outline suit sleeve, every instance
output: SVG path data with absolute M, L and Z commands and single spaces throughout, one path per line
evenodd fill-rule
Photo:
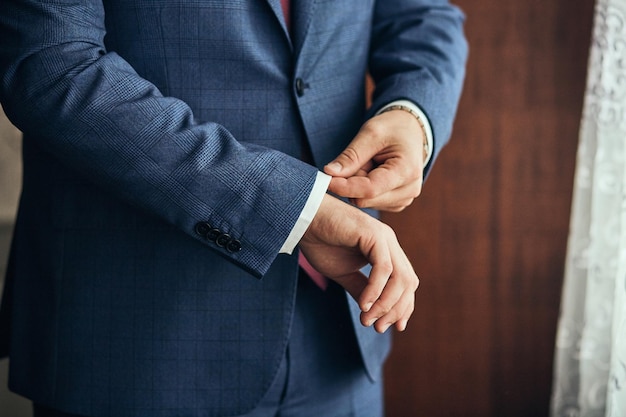
M 41 148 L 119 197 L 156 215 L 226 256 L 257 276 L 262 276 L 268 269 L 296 221 L 314 184 L 317 170 L 282 153 L 266 148 L 239 143 L 222 125 L 196 122 L 190 108 L 182 101 L 162 95 L 155 86 L 143 79 L 118 55 L 104 49 L 104 10 L 100 0 L 3 0 L 0 10 L 0 100 L 5 111 L 14 124 L 24 132 L 26 140 L 36 140 Z M 219 230 L 238 244 L 217 248 L 197 233 L 197 226 Z
M 428 164 L 424 173 L 428 174 L 436 157 L 449 139 L 461 92 L 468 50 L 463 30 L 464 16 L 460 10 L 445 0 L 378 0 L 376 6 L 372 31 L 372 38 L 370 50 L 370 71 L 376 86 L 370 116 L 387 104 L 397 100 L 408 100 L 416 104 L 427 116 L 432 129 L 434 146 L 433 155 Z

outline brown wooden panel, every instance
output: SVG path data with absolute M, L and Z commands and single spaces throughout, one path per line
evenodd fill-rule
M 593 14 L 593 0 L 457 0 L 468 16 L 466 27 L 471 49 L 467 80 L 452 141 L 438 161 L 420 199 L 402 214 L 384 216 L 396 230 L 421 279 L 416 312 L 406 333 L 397 335 L 392 354 L 386 368 L 387 417 L 441 416 L 478 417 L 539 417 L 548 415 L 554 341 L 567 237 L 575 156 Z

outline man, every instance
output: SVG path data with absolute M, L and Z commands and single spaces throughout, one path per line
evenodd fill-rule
M 0 13 L 1 101 L 8 116 L 24 133 L 24 181 L 3 302 L 11 389 L 35 402 L 35 415 L 134 416 L 377 416 L 382 414 L 381 365 L 389 349 L 389 326 L 404 330 L 413 311 L 417 277 L 391 229 L 356 207 L 398 211 L 409 205 L 421 190 L 422 179 L 449 136 L 460 91 L 466 54 L 461 12 L 444 0 L 327 1 L 317 0 L 150 1 L 136 0 L 4 0 Z M 376 84 L 373 105 L 365 110 L 364 80 L 368 69 Z M 306 262 L 326 277 L 319 281 Z M 370 263 L 369 279 L 358 271 Z

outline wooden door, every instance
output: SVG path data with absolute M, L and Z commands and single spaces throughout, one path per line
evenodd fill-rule
M 401 214 L 385 216 L 385 220 L 395 228 L 421 279 L 416 310 L 406 333 L 396 335 L 394 349 L 386 367 L 387 417 L 449 416 L 470 417 L 539 417 L 548 415 L 554 342 L 566 246 L 576 149 L 594 7 L 594 0 L 457 0 L 457 4 L 466 12 L 470 54 L 467 79 L 452 140 L 438 161 L 420 199 Z

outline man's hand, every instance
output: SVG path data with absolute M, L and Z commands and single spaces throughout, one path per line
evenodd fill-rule
M 423 144 L 426 139 L 419 123 L 413 115 L 403 110 L 392 110 L 378 115 L 367 121 L 346 149 L 333 161 L 324 167 L 324 172 L 333 177 L 328 190 L 340 196 L 350 198 L 353 204 L 359 207 L 369 207 L 385 211 L 399 212 L 411 204 L 421 192 L 423 179 L 424 157 Z
M 392 229 L 387 225 L 332 196 L 326 194 L 321 206 L 300 243 L 300 247 L 307 259 L 316 270 L 343 286 L 358 303 L 362 311 L 361 321 L 364 326 L 373 326 L 379 332 L 385 332 L 392 324 L 400 331 L 405 330 L 408 321 L 413 312 L 415 295 L 419 281 L 408 259 L 400 246 Z M 372 267 L 369 279 L 358 271 L 369 262 Z

